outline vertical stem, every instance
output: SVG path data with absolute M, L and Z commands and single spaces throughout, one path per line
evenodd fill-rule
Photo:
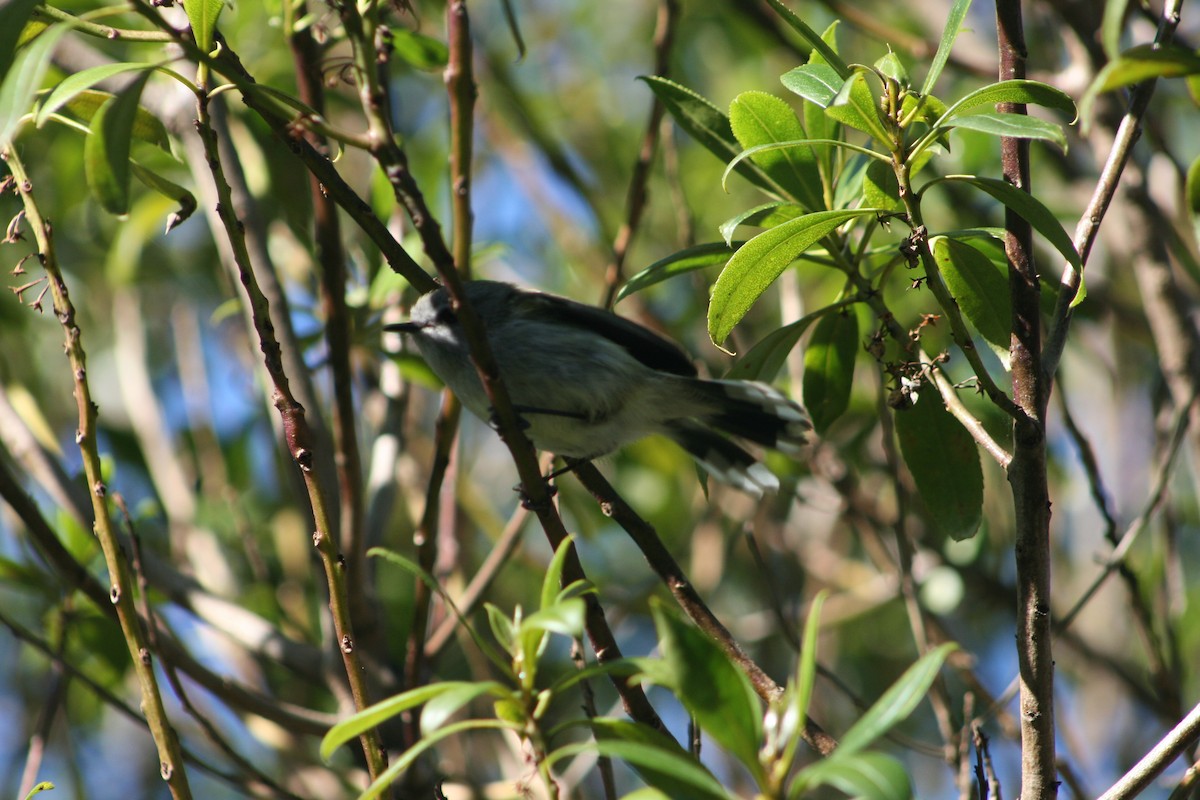
M 1012 308 L 1011 343 L 1013 398 L 1023 413 L 1014 421 L 1014 453 L 1007 475 L 1013 492 L 1016 532 L 1017 610 L 1017 640 L 1020 681 L 1020 720 L 1022 743 L 1022 779 L 1020 795 L 1026 800 L 1056 797 L 1057 789 L 1055 757 L 1050 608 L 1049 496 L 1047 483 L 1045 441 L 1045 414 L 1049 391 L 1041 367 L 1040 292 L 1037 271 L 1033 261 L 1031 225 L 1009 208 L 1005 211 L 1005 241 Z M 1027 56 L 1020 0 L 997 0 L 1000 80 L 1025 78 Z M 1030 190 L 1028 141 L 1004 137 L 1000 143 L 1004 179 L 1026 192 Z M 1000 104 L 1000 112 L 1025 114 L 1023 104 Z
M 54 312 L 65 333 L 65 351 L 71 367 L 79 423 L 76 438 L 88 484 L 93 516 L 93 529 L 103 552 L 110 580 L 109 599 L 115 609 L 141 691 L 141 707 L 157 748 L 162 776 L 175 800 L 190 800 L 191 794 L 178 737 L 167 716 L 153 664 L 153 654 L 135 607 L 135 594 L 131 572 L 107 506 L 107 488 L 103 480 L 97 437 L 98 406 L 92 400 L 81 331 L 76 322 L 76 312 L 56 257 L 51 222 L 43 217 L 33 195 L 33 186 L 15 150 L 7 149 L 0 153 L 15 180 L 49 285 Z

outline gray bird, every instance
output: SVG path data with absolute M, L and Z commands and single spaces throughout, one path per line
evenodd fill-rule
M 544 293 L 521 290 L 507 283 L 478 280 L 465 283 L 467 298 L 485 330 L 502 379 L 535 447 L 570 460 L 589 460 L 656 433 L 674 440 L 718 479 L 754 495 L 778 489 L 778 478 L 729 436 L 755 443 L 797 458 L 813 426 L 805 409 L 773 387 L 761 382 L 700 379 L 689 356 L 674 343 L 637 324 L 608 311 Z M 441 287 L 416 301 L 409 322 L 389 325 L 385 329 L 410 334 L 428 365 L 472 413 L 485 420 L 492 418 L 490 403 L 470 357 L 467 343 L 446 290 Z

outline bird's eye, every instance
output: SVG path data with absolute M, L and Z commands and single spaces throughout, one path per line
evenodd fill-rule
M 457 322 L 457 317 L 454 311 L 448 305 L 438 309 L 435 315 L 435 323 L 442 325 L 450 325 Z

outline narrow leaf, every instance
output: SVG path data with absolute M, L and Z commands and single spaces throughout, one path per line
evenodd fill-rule
M 185 9 L 197 45 L 203 52 L 208 53 L 212 51 L 214 42 L 217 20 L 224 6 L 224 0 L 189 0 L 185 4 Z
M 854 366 L 859 347 L 858 315 L 852 312 L 826 315 L 818 322 L 805 352 L 803 382 L 803 397 L 817 434 L 821 435 L 842 415 L 848 405 L 853 381 Z
M 420 730 L 422 736 L 426 736 L 442 727 L 452 716 L 476 698 L 488 693 L 497 698 L 506 696 L 507 691 L 503 685 L 489 680 L 479 682 L 451 682 L 433 685 L 444 689 L 426 700 L 420 716 Z
M 84 147 L 85 176 L 92 193 L 103 208 L 113 214 L 122 215 L 128 212 L 131 171 L 130 158 L 132 131 L 140 97 L 149 73 L 144 73 L 124 90 L 103 104 L 92 119 Z
M 893 166 L 888 162 L 872 160 L 867 167 L 864 177 L 863 192 L 863 200 L 867 205 L 893 212 L 904 212 L 903 203 L 899 197 L 899 185 Z
M 1074 101 L 1065 93 L 1045 83 L 1023 79 L 1015 79 L 1002 81 L 988 85 L 969 93 L 952 104 L 937 122 L 938 126 L 944 125 L 952 119 L 982 106 L 1004 103 L 1039 105 L 1061 111 L 1074 117 L 1077 113 Z
M 945 127 L 953 127 L 978 131 L 993 135 L 1017 138 L 1045 140 L 1056 144 L 1065 153 L 1067 149 L 1067 141 L 1062 127 L 1055 123 L 1022 114 L 985 112 L 957 117 Z
M 846 301 L 813 312 L 792 323 L 776 329 L 753 346 L 727 373 L 726 379 L 773 381 L 782 367 L 788 355 L 807 329 L 815 322 L 830 313 L 841 309 L 854 301 Z
M 0 82 L 6 77 L 13 63 L 21 36 L 34 8 L 39 4 L 39 0 L 12 0 L 0 4 Z
M 1076 269 L 1082 269 L 1080 258 L 1071 238 L 1051 211 L 1032 195 L 1000 179 L 979 177 L 970 175 L 949 175 L 931 182 L 921 189 L 922 193 L 931 185 L 942 180 L 966 182 L 984 191 L 1018 214 L 1032 225 Z
M 859 719 L 842 737 L 837 748 L 837 755 L 843 758 L 861 750 L 884 735 L 899 722 L 907 718 L 923 700 L 949 653 L 958 648 L 953 642 L 943 644 L 925 654 L 902 675 Z
M 850 68 L 846 63 L 837 53 L 834 47 L 829 44 L 800 18 L 779 0 L 768 0 L 769 3 L 790 27 L 797 31 L 809 46 L 842 77 L 847 77 L 850 73 Z
M 100 65 L 71 74 L 53 88 L 40 104 L 35 117 L 35 124 L 40 128 L 48 117 L 77 95 L 108 79 L 128 72 L 153 70 L 156 65 L 145 62 L 122 62 Z
M 1001 356 L 1006 363 L 1010 342 L 1011 320 L 1011 304 L 1007 275 L 1000 272 L 988 257 L 970 245 L 952 238 L 938 236 L 931 241 L 931 250 L 947 288 L 958 304 L 965 318 Z
M 679 125 L 700 144 L 726 163 L 735 158 L 741 150 L 727 116 L 708 100 L 684 86 L 657 76 L 641 76 Z M 769 192 L 779 191 L 767 175 L 751 162 L 743 162 L 737 166 L 737 171 L 755 185 Z
M 166 228 L 167 234 L 188 219 L 198 206 L 195 196 L 189 191 L 131 159 L 130 167 L 134 176 L 142 183 L 156 192 L 175 201 L 178 205 L 178 209 L 169 216 Z
M 732 237 L 739 226 L 746 225 L 768 228 L 802 215 L 804 210 L 796 205 L 776 201 L 764 204 L 745 210 L 719 225 L 718 229 L 727 245 L 732 246 Z
M 983 479 L 977 446 L 969 433 L 944 406 L 940 395 L 933 387 L 926 387 L 914 407 L 895 412 L 895 425 L 902 454 L 927 509 L 930 521 L 938 532 L 958 541 L 974 536 L 982 519 Z
M 1101 40 L 1104 50 L 1110 61 L 1118 57 L 1120 49 L 1120 41 L 1129 0 L 1106 0 L 1101 26 Z
M 631 277 L 622 287 L 616 298 L 617 302 L 637 292 L 673 277 L 693 271 L 726 263 L 734 250 L 741 246 L 742 242 L 729 241 L 705 243 L 686 248 L 657 261 Z
M 923 95 L 931 94 L 948 60 L 954 43 L 971 4 L 971 0 L 956 0 L 950 11 L 936 52 L 920 92 Z
M 5 149 L 15 136 L 25 114 L 30 111 L 36 91 L 40 88 L 54 50 L 59 41 L 71 27 L 64 25 L 56 25 L 47 29 L 17 53 L 8 72 L 0 83 L 0 150 Z
M 733 795 L 729 794 L 715 777 L 685 751 L 678 747 L 635 741 L 624 741 L 598 737 L 597 741 L 572 744 L 556 749 L 547 758 L 547 765 L 552 766 L 560 761 L 589 751 L 608 758 L 619 759 L 634 768 L 645 781 L 673 798 L 688 798 L 692 800 L 732 800 Z
M 561 588 L 562 575 L 565 563 L 571 552 L 573 545 L 574 538 L 568 535 L 559 545 L 543 578 L 540 596 L 539 609 L 545 609 L 553 605 Z
M 1090 118 L 1092 105 L 1099 94 L 1154 79 L 1181 77 L 1200 74 L 1200 55 L 1182 46 L 1172 45 L 1161 47 L 1147 44 L 1133 47 L 1105 65 L 1096 76 L 1080 101 L 1080 115 L 1086 119 Z
M 731 104 L 729 115 L 732 131 L 742 147 L 748 149 L 757 146 L 805 139 L 805 131 L 790 106 L 784 100 L 764 92 L 750 91 L 741 93 Z M 819 210 L 823 207 L 820 176 L 812 149 L 806 145 L 765 151 L 753 157 L 752 161 L 762 169 L 793 199 L 810 211 Z
M 170 151 L 169 135 L 161 119 L 140 106 L 136 110 L 130 135 L 134 141 L 139 141 L 158 147 L 166 152 Z M 90 89 L 80 92 L 66 102 L 66 108 L 73 116 L 90 125 L 91 121 L 101 106 L 115 95 L 106 92 Z
M 808 785 L 828 785 L 851 797 L 861 800 L 907 800 L 912 797 L 911 783 L 905 766 L 895 758 L 883 753 L 861 753 L 848 757 L 842 757 L 840 753 L 835 752 L 834 756 L 807 769 L 799 777 Z
M 436 70 L 444 68 L 448 62 L 449 50 L 446 43 L 434 38 L 400 27 L 391 29 L 394 52 L 401 60 L 418 69 L 425 70 Z
M 879 210 L 871 208 L 815 212 L 774 227 L 748 241 L 731 258 L 714 285 L 708 316 L 709 333 L 714 343 L 721 344 L 755 302 L 795 258 L 848 220 L 858 217 L 876 215 Z
M 726 654 L 709 638 L 660 606 L 654 606 L 654 617 L 664 661 L 670 676 L 670 686 L 704 732 L 751 771 L 756 777 L 760 777 L 761 769 L 757 754 L 762 737 L 762 714 L 759 700 L 744 673 L 735 667 Z

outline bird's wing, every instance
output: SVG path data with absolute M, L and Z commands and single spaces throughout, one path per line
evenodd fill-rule
M 621 346 L 640 362 L 653 369 L 688 377 L 696 377 L 697 371 L 688 354 L 675 343 L 638 324 L 606 310 L 549 294 L 538 294 L 536 305 L 532 305 L 529 312 L 561 324 L 571 325 L 594 332 Z

